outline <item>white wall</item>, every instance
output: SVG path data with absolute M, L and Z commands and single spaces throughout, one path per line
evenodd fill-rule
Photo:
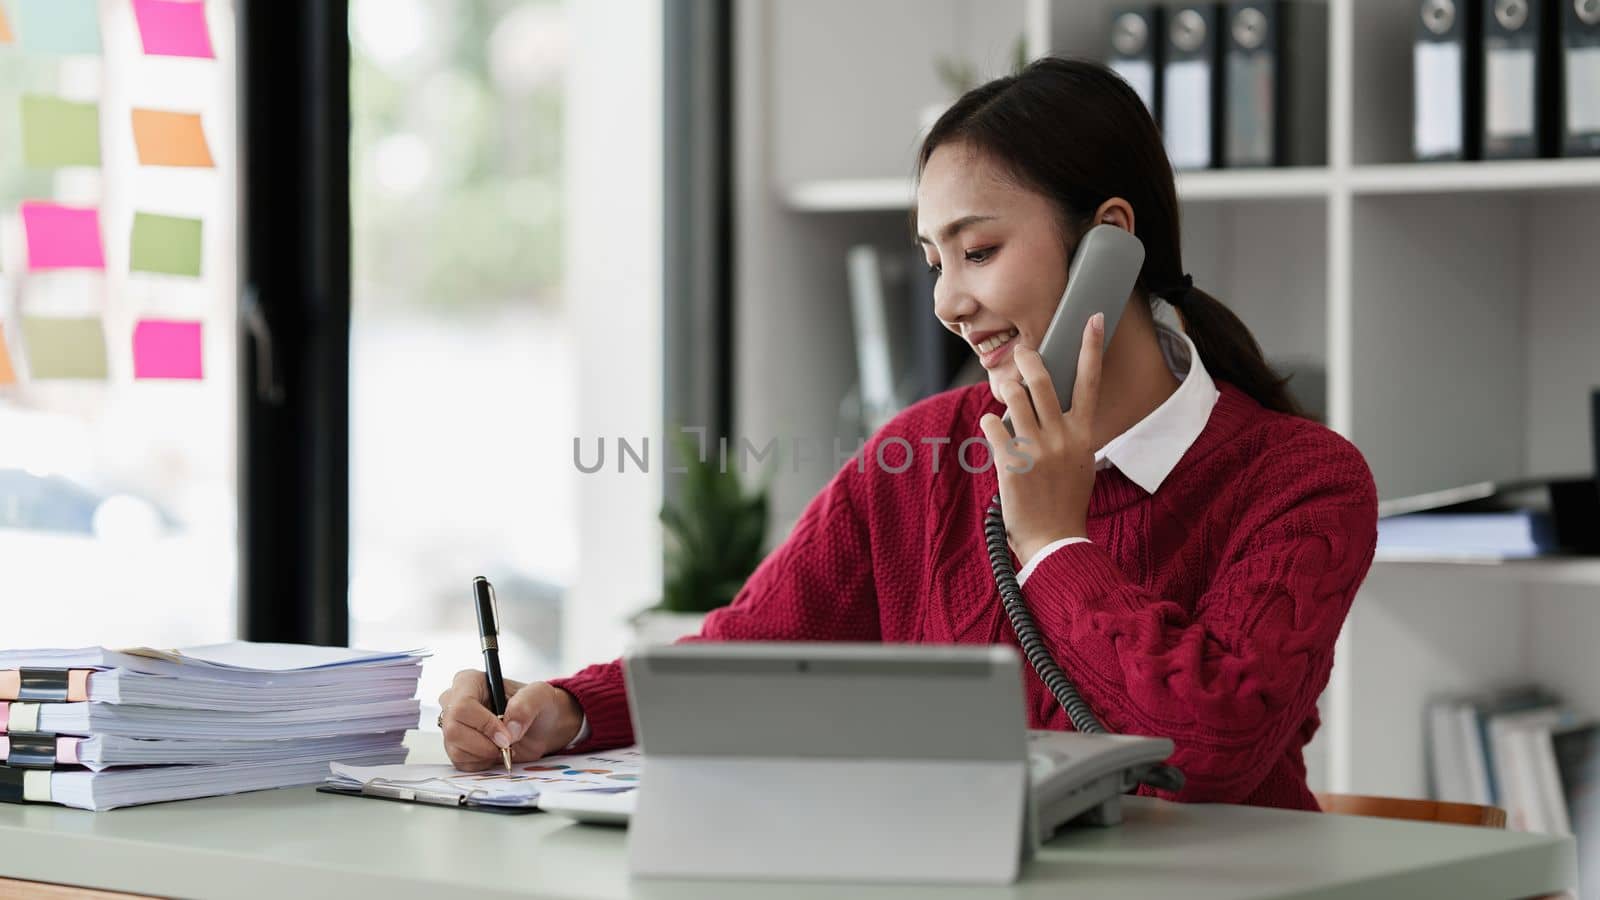
M 657 601 L 661 585 L 660 475 L 657 461 L 647 476 L 631 466 L 626 474 L 617 474 L 613 461 L 616 437 L 648 438 L 657 454 L 662 413 L 661 297 L 662 289 L 662 4 L 648 0 L 572 0 L 567 5 L 573 39 L 566 93 L 566 195 L 565 302 L 577 340 L 579 430 L 590 461 L 595 439 L 606 437 L 610 469 L 578 477 L 579 570 L 565 608 L 563 651 L 573 666 L 612 658 L 625 647 L 627 614 Z M 548 439 L 563 442 L 570 466 L 572 434 L 551 434 Z

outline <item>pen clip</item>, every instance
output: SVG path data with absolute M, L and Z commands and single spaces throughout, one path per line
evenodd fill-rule
M 493 586 L 484 576 L 477 576 L 474 580 L 473 585 L 479 624 L 480 636 L 486 640 L 496 640 L 500 630 L 499 623 L 497 599 Z

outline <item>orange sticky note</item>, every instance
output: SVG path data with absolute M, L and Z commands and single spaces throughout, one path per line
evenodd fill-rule
M 9 44 L 14 42 L 14 37 L 12 32 L 3 7 L 0 7 L 0 44 Z
M 134 108 L 131 114 L 139 164 L 152 166 L 215 167 L 208 148 L 199 114 Z
M 5 343 L 5 334 L 3 326 L 0 326 L 0 386 L 14 384 L 16 380 L 14 370 Z

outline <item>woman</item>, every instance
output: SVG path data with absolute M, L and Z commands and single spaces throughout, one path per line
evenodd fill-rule
M 1182 272 L 1174 179 L 1156 127 L 1136 94 L 1114 74 L 1092 62 L 1046 59 L 968 92 L 935 124 L 918 154 L 917 240 L 937 275 L 934 314 L 972 346 L 987 371 L 988 383 L 954 389 L 917 403 L 883 427 L 806 508 L 787 540 L 763 562 L 730 606 L 710 614 L 697 640 L 820 640 L 1015 644 L 983 548 L 982 515 L 997 490 L 1027 602 L 1053 654 L 1109 731 L 1171 737 L 1186 783 L 1176 794 L 1146 786 L 1140 792 L 1175 799 L 1315 809 L 1301 752 L 1320 724 L 1315 702 L 1328 680 L 1336 637 L 1372 559 L 1376 540 L 1376 495 L 1370 471 L 1352 444 L 1301 414 L 1242 322 Z M 487 712 L 482 673 L 466 671 L 439 700 L 450 759 L 467 770 L 492 766 L 507 743 L 517 759 L 630 743 L 632 736 L 620 664 L 611 661 L 546 684 L 516 685 L 504 725 Z M 1066 283 L 1069 258 L 1081 234 L 1097 223 L 1126 229 L 1141 238 L 1147 253 L 1137 285 L 1103 355 L 1099 321 L 1087 327 L 1070 411 L 1062 413 L 1036 349 Z M 1065 713 L 1031 670 L 1025 673 L 1030 727 L 1069 729 Z M 1000 414 L 1010 411 L 1026 458 L 1012 459 Z M 956 461 L 961 443 L 977 436 L 998 449 L 992 465 L 982 447 Z M 1176 307 L 1182 332 L 1154 319 L 1156 301 Z

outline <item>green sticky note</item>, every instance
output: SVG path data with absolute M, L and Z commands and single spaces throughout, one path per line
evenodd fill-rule
M 137 212 L 134 217 L 131 248 L 131 270 L 138 271 L 198 277 L 201 273 L 202 220 Z
M 80 379 L 107 380 L 107 355 L 104 331 L 99 318 L 60 318 L 26 317 L 22 320 L 22 338 L 32 380 L 57 379 Z
M 101 162 L 99 135 L 99 112 L 97 104 L 73 102 L 50 96 L 24 95 L 21 99 L 24 165 L 38 168 L 51 168 L 67 166 L 99 166 Z

